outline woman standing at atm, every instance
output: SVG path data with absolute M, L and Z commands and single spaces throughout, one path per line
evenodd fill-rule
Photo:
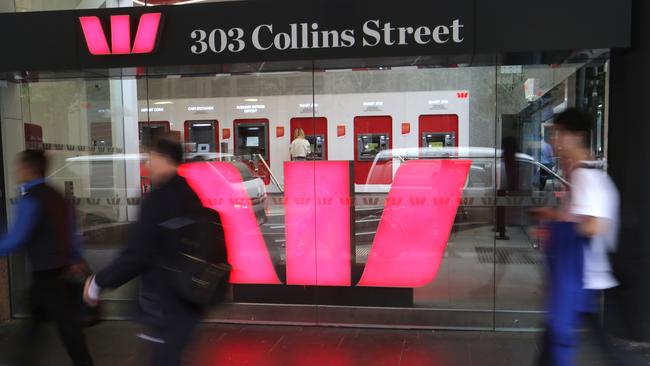
M 294 138 L 290 146 L 290 151 L 291 157 L 293 161 L 304 161 L 311 152 L 311 146 L 309 142 L 305 137 L 304 129 L 300 128 L 296 128 L 294 132 Z

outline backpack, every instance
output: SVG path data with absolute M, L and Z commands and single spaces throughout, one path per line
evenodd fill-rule
M 163 268 L 168 271 L 170 284 L 174 291 L 184 300 L 192 304 L 203 307 L 215 304 L 224 300 L 229 282 L 231 267 L 228 263 L 224 232 L 219 215 L 216 211 L 203 207 L 199 210 L 191 214 L 168 220 L 160 224 L 165 229 L 167 237 L 172 245 L 171 254 L 163 264 Z

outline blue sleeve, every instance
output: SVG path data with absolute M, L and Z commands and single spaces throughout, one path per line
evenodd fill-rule
M 25 244 L 35 225 L 38 217 L 39 205 L 37 201 L 32 198 L 26 196 L 21 198 L 18 202 L 15 221 L 11 229 L 4 238 L 0 241 L 0 256 L 6 256 Z

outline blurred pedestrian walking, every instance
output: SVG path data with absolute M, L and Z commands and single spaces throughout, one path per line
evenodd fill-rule
M 605 355 L 616 365 L 631 365 L 630 360 L 622 351 L 613 345 L 600 326 L 599 317 L 601 290 L 618 286 L 609 261 L 609 254 L 615 250 L 618 230 L 619 198 L 615 185 L 599 164 L 594 165 L 588 144 L 591 136 L 592 117 L 579 109 L 569 109 L 555 118 L 553 143 L 564 171 L 568 174 L 571 189 L 558 210 L 547 208 L 536 210 L 536 214 L 549 221 L 549 240 L 547 248 L 549 279 L 548 312 L 544 345 L 539 365 L 566 366 L 575 365 L 575 353 L 578 343 L 577 327 L 588 326 L 594 332 Z
M 39 358 L 45 358 L 40 348 L 42 325 L 50 321 L 54 323 L 69 355 L 75 366 L 83 366 L 94 365 L 86 344 L 81 322 L 82 304 L 80 286 L 68 279 L 82 273 L 84 266 L 75 227 L 74 212 L 63 196 L 46 182 L 47 159 L 43 151 L 27 150 L 18 155 L 16 164 L 21 196 L 18 201 L 15 221 L 10 231 L 0 242 L 0 256 L 6 256 L 24 246 L 32 269 L 32 277 L 29 293 L 29 305 L 32 313 L 20 335 L 19 343 L 15 349 L 11 362 L 21 365 L 32 365 Z
M 153 334 L 148 337 L 155 345 L 152 366 L 180 365 L 184 350 L 189 343 L 207 305 L 216 301 L 225 293 L 228 269 L 215 265 L 228 263 L 223 231 L 206 220 L 206 209 L 185 179 L 178 175 L 178 168 L 183 159 L 183 150 L 178 142 L 161 138 L 152 147 L 149 160 L 153 191 L 143 201 L 139 219 L 126 248 L 111 264 L 86 282 L 85 299 L 90 304 L 96 304 L 101 290 L 107 288 L 116 288 L 141 275 L 149 280 L 141 281 L 142 290 L 149 295 L 149 302 L 157 298 L 160 318 L 154 324 Z M 219 219 L 217 215 L 209 219 L 218 224 Z M 216 250 L 208 257 L 204 255 L 212 249 Z M 212 230 L 206 233 L 204 223 Z

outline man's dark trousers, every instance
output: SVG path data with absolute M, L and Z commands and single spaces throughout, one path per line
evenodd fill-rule
M 79 288 L 64 278 L 65 268 L 52 270 L 38 271 L 32 273 L 33 277 L 29 295 L 29 299 L 32 317 L 28 320 L 22 335 L 22 339 L 19 345 L 21 353 L 18 357 L 20 365 L 32 365 L 41 352 L 37 349 L 42 340 L 41 334 L 44 323 L 53 322 L 64 344 L 67 351 L 75 366 L 93 366 L 93 361 L 88 351 L 80 320 L 81 306 Z M 26 345 L 36 346 L 29 349 L 25 349 Z

